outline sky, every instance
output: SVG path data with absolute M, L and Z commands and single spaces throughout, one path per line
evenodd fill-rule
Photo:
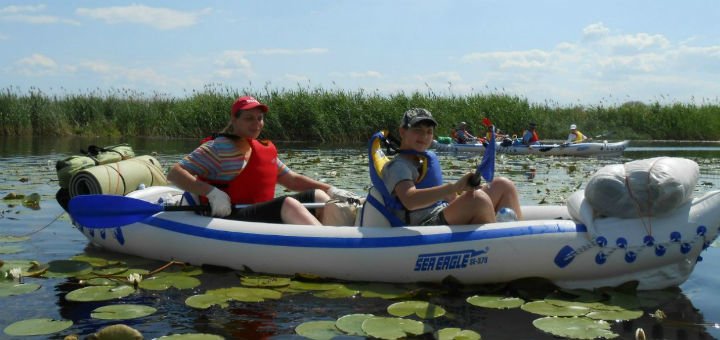
M 419 92 L 441 95 L 506 94 L 525 98 L 532 103 L 559 105 L 615 105 L 630 101 L 669 103 L 720 104 L 720 1 L 714 0 L 481 0 L 453 1 L 395 0 L 129 1 L 0 1 L 0 89 L 26 93 L 36 89 L 48 94 L 86 94 L 130 91 L 150 96 L 157 94 L 183 97 L 208 89 L 234 89 L 238 91 L 293 90 L 299 87 L 387 94 Z

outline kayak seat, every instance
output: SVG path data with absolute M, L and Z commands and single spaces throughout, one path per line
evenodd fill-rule
M 356 225 L 363 227 L 392 227 L 391 223 L 383 212 L 389 213 L 384 205 L 384 200 L 380 192 L 374 187 L 370 187 L 366 200 L 358 214 L 357 213 Z
M 403 226 L 404 222 L 394 215 L 387 206 L 398 206 L 400 202 L 387 201 L 393 198 L 385 187 L 381 175 L 384 166 L 390 161 L 383 149 L 385 147 L 390 154 L 393 142 L 388 137 L 389 131 L 380 131 L 372 135 L 368 144 L 368 159 L 369 173 L 372 185 L 361 211 L 359 220 L 357 224 L 360 226 L 367 226 L 394 227 Z

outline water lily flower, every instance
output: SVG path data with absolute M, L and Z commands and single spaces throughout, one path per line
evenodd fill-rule
M 136 285 L 142 281 L 142 277 L 140 274 L 136 273 L 131 273 L 133 274 L 128 275 L 127 279 L 128 281 L 129 282 L 135 285 Z
M 13 279 L 20 280 L 22 276 L 22 272 L 21 268 L 17 267 L 13 267 L 15 268 L 10 269 L 8 273 Z

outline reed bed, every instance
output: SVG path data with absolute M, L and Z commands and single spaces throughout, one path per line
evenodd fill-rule
M 25 93 L 11 87 L 0 90 L 0 135 L 30 135 L 51 136 L 70 135 L 145 136 L 183 138 L 200 138 L 220 129 L 228 122 L 230 104 L 240 95 L 252 95 L 270 106 L 263 137 L 281 141 L 344 143 L 364 142 L 374 132 L 381 129 L 396 129 L 403 111 L 412 107 L 423 107 L 432 111 L 439 123 L 436 135 L 447 135 L 458 122 L 465 121 L 477 132 L 481 132 L 480 120 L 487 116 L 504 132 L 520 135 L 529 122 L 536 122 L 541 139 L 565 139 L 570 124 L 574 123 L 588 135 L 611 135 L 612 139 L 689 140 L 720 140 L 720 103 L 677 103 L 669 104 L 630 102 L 621 105 L 563 106 L 546 103 L 531 103 L 519 96 L 506 94 L 437 95 L 430 90 L 426 92 L 383 94 L 378 92 L 334 90 L 298 86 L 293 89 L 234 89 L 220 85 L 209 85 L 179 98 L 156 93 L 148 94 L 125 89 L 89 90 L 84 94 L 49 95 L 34 87 Z

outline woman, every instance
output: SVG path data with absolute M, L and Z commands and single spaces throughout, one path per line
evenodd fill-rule
M 382 179 L 388 193 L 401 203 L 402 209 L 390 208 L 394 215 L 409 225 L 453 225 L 490 223 L 496 221 L 496 212 L 505 207 L 513 209 L 516 213 L 518 220 L 522 218 L 517 190 L 512 181 L 502 177 L 496 178 L 489 184 L 478 188 L 470 185 L 470 179 L 474 173 L 468 173 L 454 183 L 443 183 L 441 170 L 435 154 L 427 151 L 433 141 L 434 129 L 438 124 L 427 109 L 416 108 L 405 111 L 399 130 L 401 141 L 400 151 L 396 157 L 385 165 L 382 171 Z M 422 175 L 418 169 L 426 169 Z
M 172 167 L 167 178 L 181 189 L 199 196 L 201 200 L 210 203 L 212 216 L 241 220 L 275 223 L 284 223 L 310 225 L 320 225 L 322 209 L 318 210 L 317 217 L 303 206 L 301 202 L 325 202 L 329 200 L 329 194 L 342 195 L 344 191 L 292 171 L 277 158 L 277 150 L 271 141 L 261 141 L 257 139 L 262 131 L 269 108 L 251 96 L 242 96 L 235 101 L 231 109 L 229 122 L 220 135 L 207 141 Z M 280 184 L 291 190 L 300 192 L 293 195 L 274 198 L 276 184 Z M 232 204 L 253 204 L 245 208 L 233 210 Z

